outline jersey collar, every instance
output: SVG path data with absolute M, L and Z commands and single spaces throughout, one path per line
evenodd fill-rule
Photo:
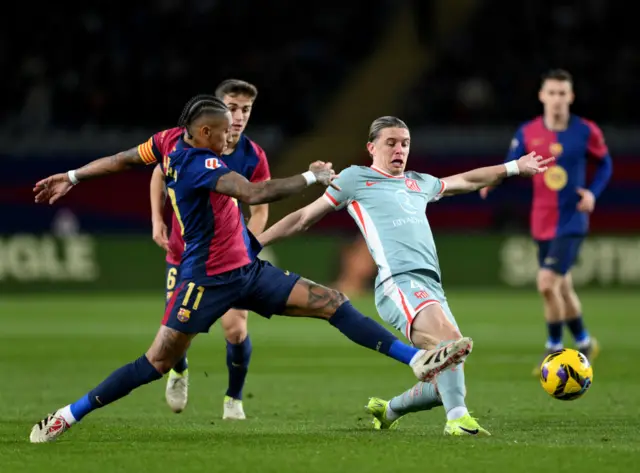
M 382 170 L 376 166 L 371 164 L 370 168 L 388 178 L 400 179 L 405 177 L 404 173 L 398 176 L 396 176 L 392 175 L 387 172 Z

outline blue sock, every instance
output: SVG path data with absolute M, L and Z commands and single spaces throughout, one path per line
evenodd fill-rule
M 364 347 L 378 351 L 394 359 L 403 363 L 408 364 L 414 356 L 419 350 L 401 342 L 392 334 L 382 326 L 373 320 L 365 316 L 355 309 L 348 300 L 340 306 L 335 313 L 329 320 L 330 324 L 337 328 L 348 338 L 352 341 Z
M 188 368 L 188 364 L 187 360 L 186 353 L 185 354 L 176 364 L 173 368 L 173 369 L 176 373 L 181 374 L 185 372 Z
M 134 361 L 118 369 L 111 374 L 99 385 L 69 407 L 71 412 L 76 421 L 80 420 L 90 412 L 94 410 L 105 406 L 127 395 L 134 389 L 148 383 L 162 378 L 162 374 L 158 372 L 148 360 L 145 355 Z
M 548 321 L 547 326 L 548 336 L 547 347 L 553 349 L 559 346 L 562 346 L 563 336 L 563 322 L 557 322 L 549 323 Z
M 577 317 L 571 320 L 567 320 L 566 323 L 567 326 L 571 332 L 574 339 L 577 344 L 580 344 L 588 341 L 589 337 L 588 331 L 586 330 L 582 316 L 578 315 Z
M 235 399 L 242 400 L 243 390 L 252 352 L 252 345 L 248 334 L 244 341 L 238 344 L 233 344 L 228 341 L 226 346 L 227 350 L 227 356 L 226 358 L 229 376 L 228 381 L 228 387 L 226 395 Z

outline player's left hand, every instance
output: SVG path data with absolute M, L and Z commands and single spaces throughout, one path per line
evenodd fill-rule
M 555 159 L 554 157 L 545 158 L 533 152 L 521 157 L 517 161 L 520 176 L 529 177 L 545 172 L 548 168 L 548 165 L 552 163 Z
M 52 204 L 65 195 L 66 195 L 73 186 L 69 178 L 67 173 L 62 173 L 53 175 L 36 183 L 32 192 L 36 193 L 35 200 L 36 203 L 47 203 Z
M 577 205 L 577 210 L 580 212 L 590 213 L 594 211 L 595 205 L 595 197 L 593 193 L 589 189 L 583 188 L 578 188 L 577 192 L 580 196 L 580 200 Z
M 168 237 L 168 228 L 164 222 L 152 222 L 152 237 L 154 241 L 158 246 L 166 251 L 170 251 L 168 246 L 169 242 Z

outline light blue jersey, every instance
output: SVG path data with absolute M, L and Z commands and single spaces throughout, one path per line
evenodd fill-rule
M 346 208 L 360 229 L 367 243 L 370 252 L 378 268 L 376 283 L 376 304 L 382 318 L 407 334 L 416 313 L 428 304 L 440 303 L 450 316 L 441 284 L 440 267 L 433 235 L 427 217 L 427 206 L 441 197 L 445 189 L 445 182 L 430 175 L 410 171 L 401 176 L 393 176 L 374 167 L 352 166 L 341 172 L 336 181 L 341 191 L 329 187 L 324 196 L 335 209 Z

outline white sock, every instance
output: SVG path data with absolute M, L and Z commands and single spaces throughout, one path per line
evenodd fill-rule
M 545 345 L 545 346 L 548 351 L 552 351 L 552 352 L 561 350 L 563 349 L 563 345 L 562 343 L 556 344 L 551 344 L 547 342 Z
M 394 421 L 401 417 L 400 415 L 391 409 L 390 404 L 387 404 L 385 415 L 388 420 L 390 421 Z
M 70 408 L 70 405 L 68 405 L 57 411 L 57 415 L 61 416 L 67 423 L 70 426 L 77 422 L 77 421 L 73 415 Z
M 412 366 L 418 357 L 422 355 L 423 353 L 429 351 L 427 350 L 421 349 L 412 357 L 410 361 L 409 366 Z
M 447 412 L 447 420 L 453 420 L 458 419 L 463 416 L 469 413 L 465 406 L 459 406 L 453 408 Z
M 586 338 L 579 343 L 577 344 L 577 348 L 579 348 L 581 350 L 587 348 L 588 348 L 591 343 L 591 340 L 589 336 L 586 337 Z

